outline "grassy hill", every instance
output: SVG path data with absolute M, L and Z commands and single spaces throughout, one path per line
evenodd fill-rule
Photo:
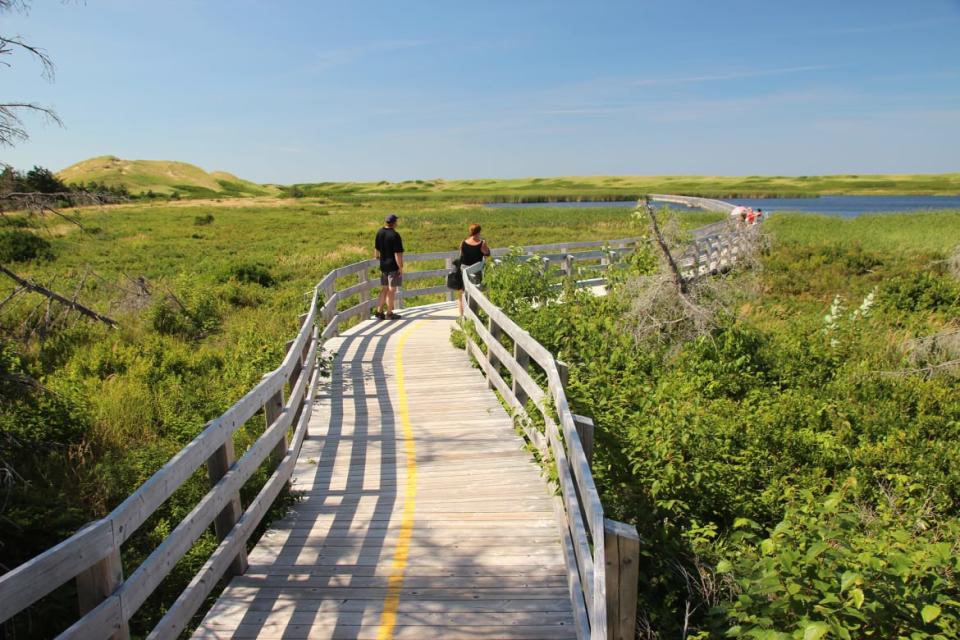
M 114 156 L 100 156 L 77 163 L 59 172 L 58 176 L 68 184 L 95 182 L 109 186 L 125 186 L 133 195 L 150 191 L 159 194 L 170 194 L 177 193 L 184 197 L 236 197 L 274 195 L 277 190 L 247 181 L 225 172 L 209 173 L 192 164 L 174 161 L 130 160 L 121 159 Z
M 960 194 L 960 173 L 936 174 L 833 175 L 823 176 L 632 176 L 451 180 L 410 180 L 402 182 L 330 182 L 294 185 L 285 189 L 298 195 L 359 198 L 380 197 L 411 199 L 456 199 L 477 202 L 549 202 L 599 200 L 633 200 L 646 193 L 674 193 L 712 197 L 815 197 L 819 195 L 945 195 Z

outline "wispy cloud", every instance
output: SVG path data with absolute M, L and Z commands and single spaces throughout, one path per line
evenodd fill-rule
M 653 120 L 665 122 L 714 119 L 773 108 L 780 108 L 784 105 L 836 104 L 849 101 L 852 97 L 842 90 L 812 90 L 779 92 L 747 97 L 733 97 L 706 99 L 700 98 L 681 100 L 645 100 L 639 103 L 611 105 L 575 105 L 535 110 L 533 115 L 546 116 L 597 117 L 623 115 L 642 115 Z
M 418 48 L 426 46 L 431 42 L 423 40 L 396 40 L 388 41 L 371 42 L 355 46 L 318 52 L 312 58 L 308 65 L 309 70 L 316 72 L 323 71 L 335 67 L 351 64 L 362 59 L 371 57 L 381 54 Z
M 803 66 L 785 67 L 780 68 L 723 72 L 691 76 L 681 76 L 641 79 L 630 82 L 630 86 L 654 86 L 688 84 L 734 80 L 750 78 L 778 76 L 799 73 L 805 73 L 836 68 L 836 65 L 807 65 Z

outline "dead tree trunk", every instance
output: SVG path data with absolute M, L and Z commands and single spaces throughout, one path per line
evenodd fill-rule
M 6 275 L 16 282 L 22 287 L 40 294 L 67 306 L 90 318 L 106 324 L 112 328 L 116 328 L 119 324 L 114 320 L 100 314 L 84 306 L 42 286 L 22 278 L 2 265 L 0 265 L 0 272 Z

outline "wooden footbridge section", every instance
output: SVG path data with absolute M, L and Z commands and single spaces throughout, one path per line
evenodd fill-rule
M 576 638 L 553 492 L 513 427 L 513 421 L 462 352 L 450 345 L 450 330 L 458 312 L 453 304 L 409 309 L 399 321 L 366 321 L 324 345 L 337 353 L 331 380 L 319 388 L 314 413 L 291 482 L 302 498 L 288 517 L 274 524 L 251 553 L 245 575 L 234 578 L 194 634 L 195 638 Z
M 192 634 L 198 638 L 592 638 L 633 638 L 639 541 L 634 528 L 606 519 L 590 470 L 594 424 L 570 411 L 565 392 L 567 368 L 467 281 L 466 285 L 466 353 L 449 341 L 456 311 L 451 301 L 404 309 L 400 321 L 369 321 L 375 284 L 370 277 L 376 261 L 368 260 L 334 270 L 319 282 L 281 365 L 204 430 L 116 509 L 53 548 L 0 577 L 0 624 L 70 580 L 76 581 L 81 617 L 59 638 L 129 638 L 129 621 L 207 529 L 215 531 L 220 544 L 147 637 L 178 638 L 220 583 L 226 586 Z M 174 492 L 205 466 L 211 489 L 138 567 L 123 567 L 123 544 Z M 638 239 L 527 246 L 583 286 L 597 286 Z M 699 233 L 686 268 L 691 278 L 724 268 L 737 258 L 739 236 L 723 230 Z M 409 284 L 400 300 L 449 293 L 438 281 L 448 272 L 454 253 L 406 255 L 406 264 L 428 267 L 404 275 Z M 287 516 L 274 522 L 248 554 L 248 539 L 286 485 L 300 497 Z M 264 427 L 259 439 L 238 455 L 232 434 L 257 419 Z M 241 503 L 240 491 L 264 463 L 274 470 L 253 499 Z

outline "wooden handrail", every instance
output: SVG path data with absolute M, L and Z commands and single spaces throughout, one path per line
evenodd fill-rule
M 153 638 L 175 638 L 182 631 L 219 579 L 225 575 L 244 548 L 247 540 L 290 477 L 306 432 L 319 376 L 316 360 L 323 341 L 337 334 L 343 322 L 368 316 L 375 302 L 368 294 L 379 285 L 368 276 L 379 263 L 375 260 L 365 260 L 331 270 L 311 291 L 308 312 L 301 317 L 301 326 L 279 367 L 265 375 L 257 385 L 219 416 L 207 423 L 202 432 L 165 464 L 107 516 L 88 525 L 69 538 L 0 577 L 0 624 L 75 577 L 84 611 L 79 618 L 60 638 L 128 638 L 128 621 L 207 527 L 232 503 L 239 490 L 263 461 L 279 452 L 277 467 L 254 501 L 244 511 L 229 518 L 234 525 L 223 533 L 219 546 L 148 637 Z M 124 579 L 120 559 L 120 548 L 136 531 L 196 470 L 219 457 L 226 470 L 219 474 L 210 489 L 193 510 L 128 578 Z M 223 464 L 222 459 L 235 431 L 279 396 L 289 381 L 292 393 L 263 433 L 238 460 Z M 637 238 L 615 240 L 545 244 L 522 247 L 527 252 L 581 249 L 630 246 Z M 406 263 L 453 259 L 458 251 L 407 255 Z M 447 272 L 446 268 L 406 273 L 407 281 L 441 279 Z M 447 292 L 444 284 L 403 291 L 404 298 Z M 360 281 L 337 290 L 338 280 L 357 277 Z M 337 307 L 346 300 L 359 296 L 360 302 L 342 310 Z M 296 427 L 290 444 L 284 442 L 289 427 Z M 495 249 L 494 255 L 504 255 L 510 248 Z
M 565 393 L 557 362 L 553 355 L 488 299 L 469 278 L 465 277 L 465 317 L 473 322 L 487 353 L 468 336 L 468 348 L 488 377 L 517 415 L 527 417 L 525 400 L 530 400 L 537 407 L 545 425 L 544 433 L 540 434 L 528 425 L 524 425 L 525 431 L 540 452 L 542 459 L 554 461 L 561 492 L 562 512 L 567 523 L 564 532 L 568 573 L 572 594 L 583 593 L 581 601 L 574 600 L 578 637 L 607 640 L 607 618 L 604 525 L 603 510 Z M 526 369 L 532 359 L 547 375 L 547 392 L 541 390 Z M 515 383 L 513 387 L 508 386 L 497 370 L 497 364 L 509 371 Z M 495 336 L 502 333 L 516 345 L 512 355 Z M 479 318 L 481 312 L 488 318 L 486 324 Z

